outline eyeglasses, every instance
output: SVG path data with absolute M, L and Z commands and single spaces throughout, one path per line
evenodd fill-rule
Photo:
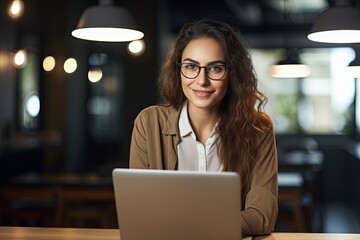
M 212 80 L 219 80 L 223 78 L 225 76 L 226 72 L 227 66 L 223 64 L 213 64 L 206 66 L 200 66 L 196 64 L 192 63 L 179 63 L 180 71 L 183 76 L 189 79 L 193 79 L 197 77 L 201 71 L 201 67 L 205 69 L 205 73 L 208 78 Z

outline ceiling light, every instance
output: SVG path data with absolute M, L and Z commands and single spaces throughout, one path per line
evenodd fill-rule
M 136 26 L 134 21 L 128 10 L 122 7 L 112 5 L 107 1 L 100 1 L 100 5 L 92 6 L 86 9 L 81 16 L 76 29 L 72 33 L 73 36 L 80 39 L 95 41 L 112 42 L 123 42 L 136 40 L 141 38 L 145 35 L 140 31 L 136 30 Z
M 355 51 L 355 59 L 351 62 L 349 63 L 348 68 L 350 75 L 354 78 L 360 78 L 360 57 L 359 55 L 360 51 L 356 49 L 358 51 Z
M 310 70 L 309 66 L 306 65 L 299 62 L 299 53 L 298 49 L 294 48 L 287 48 L 285 54 L 286 54 L 285 59 L 278 62 L 275 65 L 271 66 L 271 76 L 275 78 L 302 78 L 306 77 L 310 75 Z M 284 22 L 286 23 L 290 20 L 288 10 L 290 10 L 290 8 L 288 0 L 284 0 L 283 2 L 284 18 Z M 289 44 L 286 40 L 287 40 L 285 35 L 285 45 L 285 46 L 289 46 Z M 286 34 L 284 31 L 284 35 Z
M 355 43 L 360 42 L 360 9 L 358 8 L 347 6 L 335 6 L 335 7 L 327 9 L 321 13 L 316 19 L 311 30 L 311 32 L 308 36 L 309 40 L 317 42 L 330 43 Z
M 301 78 L 308 77 L 310 74 L 310 68 L 308 65 L 302 64 L 298 64 L 286 63 L 288 64 L 283 63 L 279 63 L 277 64 L 272 66 L 271 69 L 271 73 L 272 77 L 277 78 Z
M 307 77 L 310 75 L 311 71 L 309 66 L 305 64 L 299 62 L 298 57 L 298 53 L 293 50 L 287 50 L 286 53 L 286 59 L 280 61 L 271 67 L 271 76 L 275 78 L 302 78 Z
M 360 78 L 360 63 L 357 63 L 357 65 L 352 62 L 349 65 L 348 69 L 350 73 L 351 76 L 355 78 Z
M 8 14 L 11 19 L 15 20 L 21 17 L 24 11 L 24 4 L 22 0 L 13 0 L 10 5 L 8 9 Z

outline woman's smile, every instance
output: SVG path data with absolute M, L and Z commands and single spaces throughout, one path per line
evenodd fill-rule
M 216 91 L 202 90 L 198 90 L 192 89 L 196 96 L 201 97 L 208 97 L 213 93 Z

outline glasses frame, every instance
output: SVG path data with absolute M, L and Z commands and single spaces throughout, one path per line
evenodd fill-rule
M 182 62 L 184 63 L 178 63 L 178 67 L 179 65 L 181 75 L 188 79 L 194 79 L 199 76 L 200 73 L 202 68 L 204 68 L 205 72 L 205 75 L 211 80 L 215 81 L 219 81 L 223 79 L 227 72 L 228 67 L 227 65 L 222 63 L 220 64 L 212 64 L 205 66 L 201 66 L 197 64 L 193 63 L 186 63 Z M 181 70 L 181 69 L 184 64 L 192 64 L 198 67 L 200 69 L 195 77 L 187 77 Z M 214 79 L 209 76 L 208 73 L 208 68 L 213 66 L 223 66 L 224 68 L 224 73 L 222 77 L 218 79 Z

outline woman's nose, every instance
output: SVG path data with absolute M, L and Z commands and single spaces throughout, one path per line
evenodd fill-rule
M 200 69 L 200 72 L 197 78 L 197 84 L 200 85 L 205 86 L 203 85 L 207 85 L 211 82 L 210 81 L 206 73 L 206 69 L 205 68 L 201 68 L 203 69 Z

